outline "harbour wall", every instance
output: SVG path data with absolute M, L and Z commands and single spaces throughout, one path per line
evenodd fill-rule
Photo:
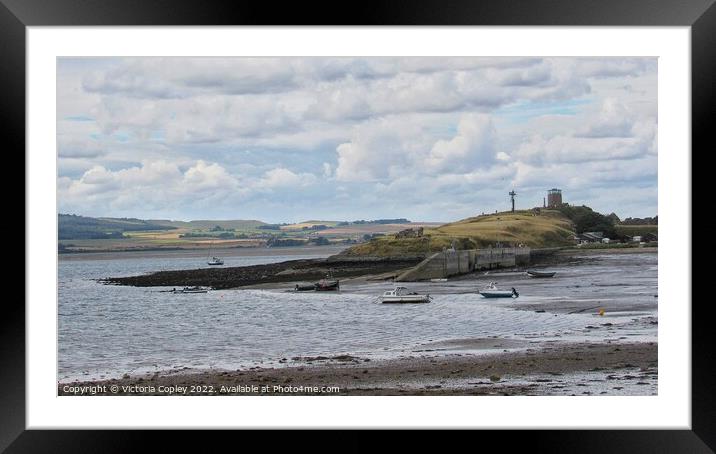
M 443 278 L 488 269 L 526 265 L 530 263 L 530 247 L 520 248 L 495 248 L 464 250 L 451 250 L 435 253 L 428 257 L 411 269 L 404 272 L 396 277 L 395 281 L 414 281 Z

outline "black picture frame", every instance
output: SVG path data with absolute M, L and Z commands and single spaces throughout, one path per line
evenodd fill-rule
M 25 148 L 25 67 L 26 26 L 122 26 L 141 25 L 164 26 L 191 25 L 389 25 L 412 26 L 416 25 L 615 26 L 683 26 L 691 28 L 692 100 L 692 150 L 709 143 L 711 126 L 709 120 L 716 104 L 713 82 L 716 78 L 716 7 L 713 0 L 517 0 L 483 1 L 472 0 L 366 1 L 339 6 L 317 2 L 217 1 L 177 0 L 0 0 L 1 122 L 8 132 L 3 136 L 5 152 L 23 156 Z M 706 305 L 692 304 L 692 430 L 579 430 L 521 431 L 507 435 L 496 430 L 480 433 L 480 446 L 489 446 L 495 441 L 513 448 L 516 443 L 553 452 L 712 452 L 716 447 L 716 396 L 710 359 L 713 340 Z M 17 300 L 7 301 L 3 308 L 0 333 L 0 449 L 9 452 L 40 452 L 129 451 L 143 447 L 147 431 L 58 431 L 25 430 L 25 306 Z M 188 435 L 173 432 L 166 442 L 184 444 Z M 220 443 L 224 437 L 211 436 L 212 443 Z

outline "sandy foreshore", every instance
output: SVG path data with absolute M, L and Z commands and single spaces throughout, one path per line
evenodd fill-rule
M 257 367 L 235 370 L 194 370 L 188 369 L 115 379 L 79 382 L 58 383 L 58 395 L 372 395 L 612 395 L 616 394 L 643 395 L 656 394 L 658 370 L 656 343 L 599 343 L 520 345 L 504 339 L 464 339 L 435 345 L 422 351 L 422 356 L 410 356 L 387 360 L 373 360 L 348 355 L 286 358 L 281 360 L 283 367 L 262 368 Z

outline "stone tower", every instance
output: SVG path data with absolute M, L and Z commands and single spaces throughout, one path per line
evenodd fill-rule
M 559 207 L 562 203 L 562 194 L 560 189 L 553 188 L 553 189 L 548 190 L 547 199 L 547 206 L 551 208 Z

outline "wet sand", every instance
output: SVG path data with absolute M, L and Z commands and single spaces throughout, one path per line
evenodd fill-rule
M 601 395 L 656 395 L 658 370 L 656 343 L 605 343 L 553 344 L 547 342 L 526 345 L 507 340 L 490 338 L 486 339 L 464 339 L 427 344 L 418 357 L 409 356 L 388 360 L 373 360 L 347 355 L 285 358 L 280 361 L 285 367 L 263 368 L 257 366 L 238 370 L 200 370 L 184 369 L 133 377 L 126 375 L 120 379 L 59 383 L 58 395 Z

